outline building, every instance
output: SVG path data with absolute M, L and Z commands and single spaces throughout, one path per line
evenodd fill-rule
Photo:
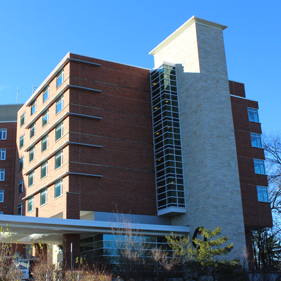
M 234 244 L 233 257 L 241 256 L 243 251 L 247 247 L 251 260 L 251 230 L 272 226 L 270 207 L 267 196 L 267 180 L 264 167 L 264 154 L 261 144 L 261 128 L 258 117 L 258 103 L 245 98 L 244 84 L 228 81 L 224 49 L 223 34 L 225 26 L 193 17 L 150 52 L 154 57 L 156 67 L 152 70 L 68 53 L 22 107 L 18 110 L 15 166 L 14 185 L 13 209 L 10 214 L 27 216 L 22 218 L 7 215 L 0 221 L 3 225 L 9 220 L 11 230 L 16 229 L 20 243 L 29 243 L 34 240 L 49 241 L 62 246 L 65 262 L 69 263 L 71 242 L 76 256 L 91 252 L 96 255 L 104 254 L 103 248 L 96 250 L 95 243 L 109 239 L 112 225 L 118 224 L 114 214 L 118 212 L 131 219 L 149 236 L 161 237 L 171 232 L 193 235 L 200 226 L 213 229 L 220 226 Z

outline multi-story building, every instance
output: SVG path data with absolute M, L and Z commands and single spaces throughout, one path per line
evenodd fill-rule
M 73 242 L 75 255 L 82 253 L 104 254 L 102 248 L 96 251 L 95 243 L 106 240 L 115 219 L 113 213 L 120 212 L 136 221 L 147 235 L 163 236 L 170 232 L 193 235 L 200 226 L 213 229 L 220 226 L 234 244 L 233 256 L 241 255 L 246 246 L 251 257 L 251 230 L 273 225 L 267 195 L 267 180 L 264 167 L 264 154 L 261 143 L 261 129 L 258 117 L 258 102 L 245 99 L 244 84 L 228 81 L 222 32 L 227 27 L 211 22 L 193 17 L 150 52 L 155 58 L 155 66 L 153 70 L 68 53 L 18 112 L 17 133 L 17 150 L 14 189 L 13 214 L 50 219 L 21 219 L 24 232 L 20 238 L 23 243 L 31 241 L 27 236 L 36 233 L 43 239 L 46 234 L 47 240 L 63 245 L 64 259 L 69 260 L 69 244 Z M 27 235 L 26 228 L 32 228 Z

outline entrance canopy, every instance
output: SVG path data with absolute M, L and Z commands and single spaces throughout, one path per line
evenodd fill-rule
M 107 221 L 85 220 L 63 219 L 34 217 L 10 215 L 0 215 L 0 226 L 3 227 L 3 231 L 0 235 L 0 242 L 14 242 L 16 238 L 19 244 L 29 244 L 41 242 L 42 243 L 63 245 L 63 234 L 80 234 L 81 239 L 90 236 L 103 233 L 112 233 L 112 229 L 125 230 L 128 226 L 135 231 L 138 231 L 145 235 L 158 236 L 163 236 L 168 235 L 172 232 L 179 235 L 187 235 L 189 232 L 189 227 L 185 226 L 162 225 L 156 224 L 131 223 L 113 222 Z

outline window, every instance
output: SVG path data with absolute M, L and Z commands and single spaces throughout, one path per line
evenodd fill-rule
M 32 211 L 34 208 L 34 197 L 32 197 L 28 199 L 28 212 Z
M 19 145 L 21 149 L 24 145 L 24 141 L 25 135 L 22 135 L 20 138 L 20 145 Z
M 48 147 L 48 135 L 46 136 L 42 139 L 42 152 L 46 150 Z
M 0 129 L 0 140 L 6 140 L 7 138 L 7 129 Z
M 19 205 L 18 203 L 17 210 L 17 215 L 22 216 L 22 208 L 23 206 L 21 202 Z
M 23 184 L 23 180 L 20 180 L 18 184 L 18 194 L 22 193 L 24 188 Z
M 251 133 L 251 139 L 252 147 L 262 148 L 262 146 L 261 135 L 256 133 Z
M 42 119 L 42 127 L 46 125 L 49 121 L 49 111 L 48 110 L 43 114 Z
M 45 102 L 49 97 L 49 86 L 43 93 L 43 102 Z
M 263 202 L 268 202 L 268 196 L 267 187 L 263 186 L 257 186 L 257 189 L 258 201 Z
M 35 157 L 35 147 L 32 147 L 29 152 L 29 162 L 33 161 Z
M 249 121 L 253 122 L 257 122 L 257 123 L 259 122 L 258 109 L 252 108 L 248 108 L 248 113 Z
M 37 101 L 35 100 L 31 105 L 31 115 L 33 115 L 36 111 L 36 109 Z
M 36 126 L 35 122 L 30 128 L 30 138 L 32 138 L 35 134 Z
M 55 137 L 56 141 L 62 137 L 63 133 L 63 123 L 60 123 L 56 128 L 55 133 Z
M 24 157 L 23 157 L 19 159 L 19 170 L 20 172 L 23 168 L 24 164 Z
M 3 215 L 3 211 L 0 211 L 0 215 Z
M 6 149 L 2 148 L 1 150 L 0 148 L 0 160 L 6 160 Z
M 5 169 L 0 169 L 0 181 L 5 181 Z
M 47 176 L 48 172 L 48 162 L 47 161 L 43 163 L 41 167 L 41 178 L 45 178 L 43 177 Z
M 28 177 L 28 185 L 29 187 L 33 185 L 34 183 L 34 171 L 30 173 Z
M 4 190 L 0 190 L 0 202 L 4 202 Z
M 20 121 L 20 126 L 22 126 L 25 122 L 25 114 L 24 112 L 21 116 Z
M 55 159 L 55 169 L 60 168 L 58 167 L 62 166 L 63 162 L 63 153 L 61 150 L 60 152 L 56 154 Z
M 254 159 L 254 163 L 255 171 L 256 174 L 264 174 L 265 176 L 265 169 L 264 160 L 256 159 Z
M 56 102 L 56 115 L 58 113 L 63 109 L 64 105 L 64 98 L 62 95 Z
M 61 180 L 55 183 L 55 198 L 56 198 L 62 195 L 63 187 L 63 181 Z
M 62 71 L 58 74 L 57 79 L 57 87 L 58 87 L 63 83 L 64 79 L 64 71 Z
M 41 206 L 47 203 L 47 189 L 43 190 L 40 194 L 40 204 Z

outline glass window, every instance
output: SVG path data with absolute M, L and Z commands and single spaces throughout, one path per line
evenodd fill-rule
M 56 141 L 57 140 L 61 138 L 63 134 L 63 123 L 61 123 L 56 127 L 55 136 Z
M 257 123 L 259 122 L 258 109 L 252 108 L 248 108 L 248 113 L 249 121 L 253 122 L 257 122 Z
M 32 197 L 28 199 L 28 212 L 32 211 L 34 208 L 34 197 Z
M 262 148 L 262 146 L 261 135 L 256 133 L 251 133 L 251 139 L 252 147 Z
M 28 185 L 29 187 L 33 185 L 34 183 L 34 171 L 30 173 L 28 177 Z
M 265 169 L 264 160 L 256 159 L 254 159 L 254 163 L 255 171 L 256 174 L 264 174 L 265 176 Z
M 29 162 L 33 161 L 35 157 L 35 147 L 32 147 L 29 152 Z
M 0 202 L 4 202 L 4 190 L 0 190 Z
M 64 71 L 62 71 L 58 74 L 57 79 L 56 83 L 57 81 L 57 87 L 58 87 L 63 83 L 64 79 Z
M 62 166 L 63 162 L 63 153 L 61 150 L 60 152 L 56 154 L 55 159 L 55 169 L 60 168 L 58 167 Z
M 7 138 L 7 129 L 0 129 L 0 140 L 6 140 Z
M 45 102 L 49 97 L 49 86 L 43 93 L 43 102 Z
M 0 169 L 0 181 L 5 181 L 5 169 Z
M 2 148 L 1 150 L 0 148 L 0 160 L 6 160 L 6 149 Z
M 20 121 L 20 126 L 22 126 L 25 122 L 25 114 L 24 112 L 21 116 Z
M 33 115 L 36 111 L 36 109 L 37 101 L 35 100 L 31 105 L 31 115 Z
M 47 189 L 43 190 L 40 194 L 40 204 L 41 206 L 47 203 Z
M 20 138 L 20 144 L 19 145 L 21 149 L 24 145 L 24 141 L 25 135 L 22 135 Z
M 35 134 L 36 126 L 35 122 L 30 128 L 30 138 L 32 138 Z
M 268 202 L 268 194 L 267 187 L 263 186 L 257 186 L 258 201 L 263 202 Z
M 42 139 L 42 152 L 46 150 L 48 147 L 48 135 L 46 136 Z
M 61 180 L 55 183 L 55 198 L 56 198 L 62 195 L 63 187 L 63 181 Z
M 20 180 L 18 184 L 18 194 L 22 193 L 24 188 L 23 187 L 23 180 Z
M 41 167 L 41 178 L 45 178 L 43 177 L 47 176 L 48 172 L 48 162 L 47 161 L 43 163 Z
M 23 157 L 19 159 L 19 170 L 20 172 L 23 168 L 24 164 L 24 157 Z
M 49 122 L 49 111 L 48 110 L 43 114 L 42 119 L 42 127 L 45 125 Z
M 58 113 L 63 109 L 64 105 L 64 98 L 62 95 L 56 102 L 56 115 Z
M 19 205 L 18 203 L 17 210 L 17 215 L 22 216 L 22 206 L 23 208 L 22 203 L 20 203 Z

